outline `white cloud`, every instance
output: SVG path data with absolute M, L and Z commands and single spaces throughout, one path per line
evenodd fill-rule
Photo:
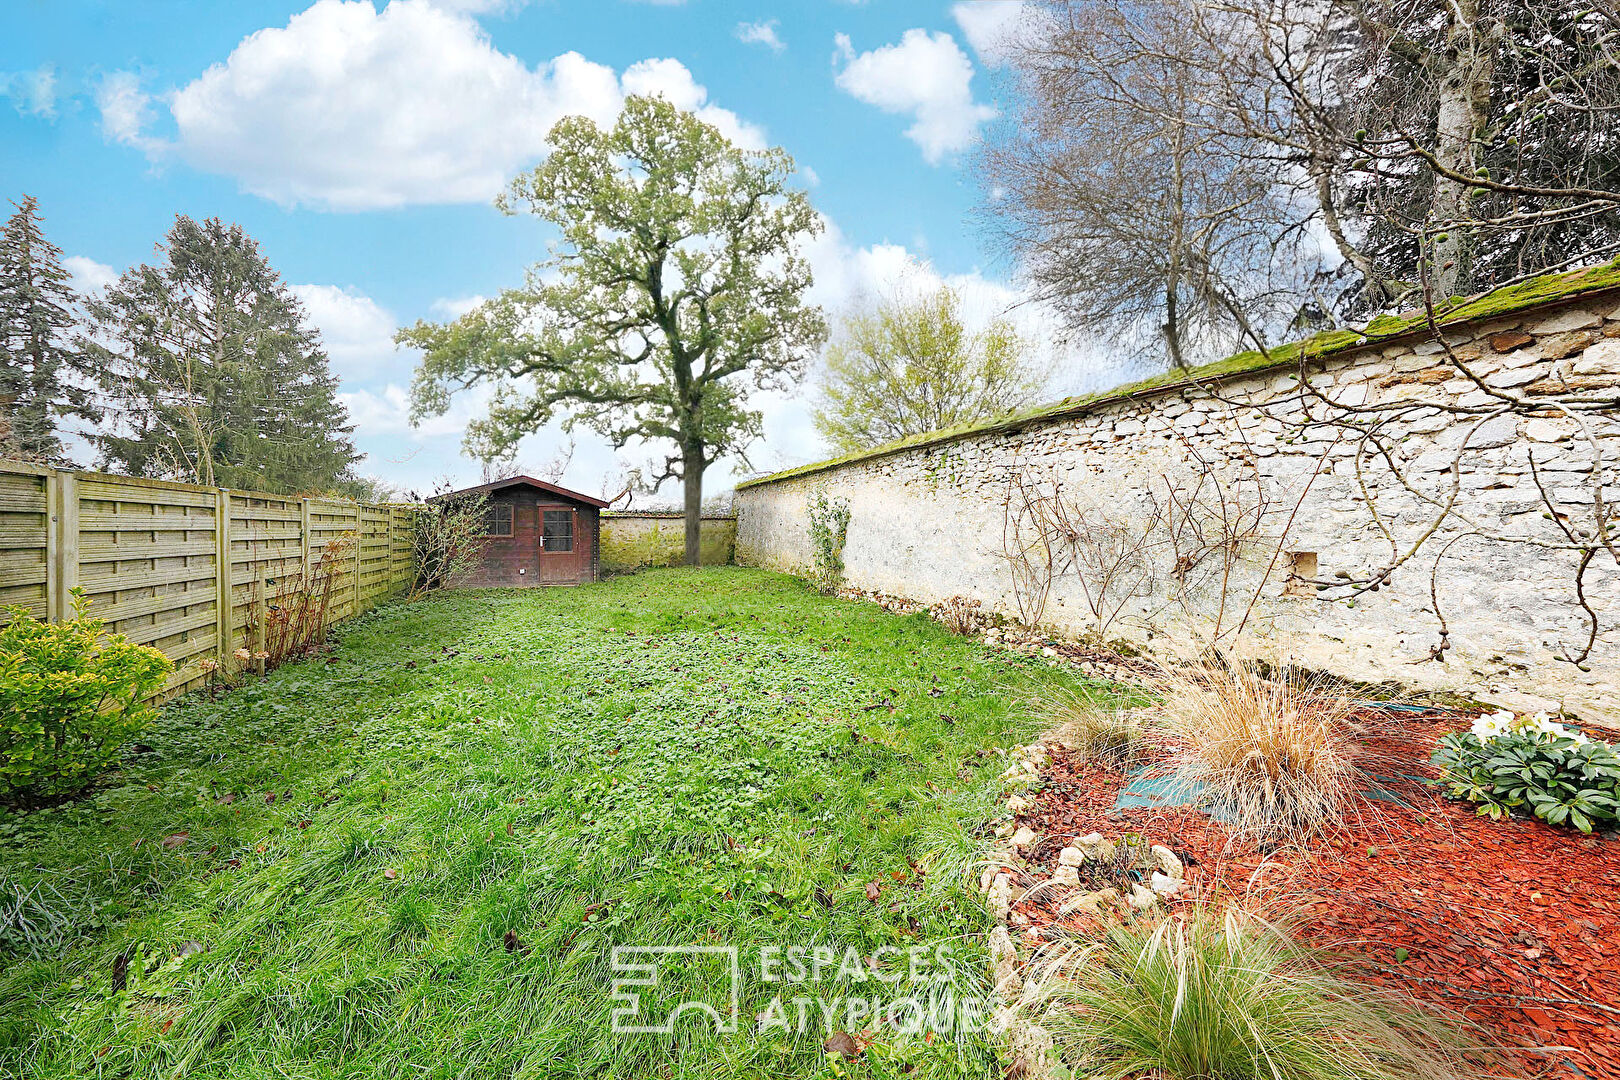
M 734 113 L 707 103 L 707 91 L 677 59 L 644 59 L 628 67 L 621 80 L 624 95 L 658 95 L 679 108 L 696 114 L 699 118 L 712 125 L 734 143 L 748 149 L 765 149 L 767 142 L 763 129 L 744 121 Z
M 410 422 L 410 395 L 405 385 L 397 383 L 389 383 L 377 388 L 360 388 L 339 393 L 338 398 L 348 411 L 359 437 L 408 436 L 415 438 L 460 437 L 469 422 L 486 414 L 489 394 L 467 391 L 458 395 L 447 412 L 439 416 L 424 418 L 419 426 L 413 427 Z
M 289 288 L 301 303 L 310 321 L 320 332 L 334 371 L 345 381 L 363 381 L 379 377 L 409 375 L 416 356 L 398 351 L 392 340 L 398 323 L 394 315 L 371 298 L 355 290 L 322 284 L 295 284 Z
M 156 144 L 142 133 L 150 113 L 150 97 L 141 87 L 139 77 L 130 71 L 113 71 L 104 76 L 95 89 L 95 100 L 101 116 L 101 129 L 105 137 L 120 143 L 145 149 L 152 149 Z
M 951 11 L 953 17 L 977 55 L 989 66 L 998 66 L 1006 62 L 1011 37 L 1018 25 L 1030 12 L 1024 0 L 963 0 L 953 5 Z
M 899 44 L 886 46 L 857 55 L 847 35 L 839 34 L 835 39 L 842 66 L 836 77 L 837 86 L 855 98 L 891 113 L 913 115 L 914 123 L 904 133 L 920 146 L 926 161 L 936 165 L 949 154 L 967 149 L 976 137 L 979 126 L 998 115 L 995 108 L 973 101 L 971 87 L 973 64 L 949 33 L 912 29 L 905 32 Z
M 431 304 L 431 309 L 434 313 L 450 319 L 457 319 L 485 302 L 488 298 L 477 293 L 462 297 L 446 297 L 437 299 Z
M 457 11 L 475 14 L 494 14 L 503 15 L 513 13 L 527 5 L 530 0 L 427 0 L 434 5 L 448 11 Z
M 265 28 L 245 37 L 225 59 L 167 98 L 176 131 L 171 142 L 145 135 L 148 98 L 128 72 L 107 77 L 98 98 L 107 137 L 141 148 L 154 158 L 173 157 L 204 170 L 235 177 L 246 191 L 283 203 L 352 210 L 489 199 L 518 171 L 544 156 L 548 129 L 564 115 L 583 114 L 603 124 L 613 121 L 627 93 L 661 93 L 750 146 L 763 145 L 763 132 L 707 101 L 707 90 L 676 60 L 647 60 L 631 66 L 620 79 L 612 69 L 569 51 L 534 67 L 496 48 L 470 12 L 501 8 L 491 0 L 393 0 L 379 12 L 368 0 L 319 0 L 280 27 Z
M 738 40 L 748 44 L 760 44 L 777 53 L 782 52 L 786 46 L 777 33 L 778 20 L 772 19 L 753 23 L 740 22 L 736 25 L 734 33 Z
M 43 64 L 35 70 L 9 73 L 0 72 L 0 94 L 11 99 L 13 106 L 20 115 L 36 117 L 47 120 L 55 120 L 57 99 L 55 70 L 53 65 Z
M 99 291 L 118 279 L 120 273 L 112 267 L 89 258 L 75 255 L 66 257 L 62 261 L 63 267 L 71 274 L 71 287 L 82 296 Z

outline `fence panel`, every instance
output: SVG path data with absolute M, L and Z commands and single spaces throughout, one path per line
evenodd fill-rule
M 47 468 L 0 460 L 0 606 L 20 605 L 39 618 L 71 618 L 71 589 L 82 586 L 109 630 L 160 649 L 177 667 L 159 697 L 172 697 L 206 680 L 202 659 L 228 658 L 238 647 L 255 647 L 265 599 L 295 574 L 310 582 L 329 548 L 334 585 L 328 623 L 350 617 L 409 586 L 412 509 L 201 487 L 180 483 Z
M 20 466 L 0 473 L 0 606 L 21 605 L 37 617 L 50 615 L 50 600 L 55 572 L 54 538 L 50 529 L 50 470 Z
M 333 584 L 330 612 L 330 619 L 337 621 L 351 617 L 359 612 L 358 592 L 360 546 L 358 542 L 359 517 L 357 504 L 337 500 L 310 499 L 308 523 L 310 540 L 310 558 L 319 560 L 324 552 L 331 561 Z

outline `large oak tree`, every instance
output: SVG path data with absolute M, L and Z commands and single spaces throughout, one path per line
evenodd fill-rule
M 551 257 L 533 268 L 524 287 L 509 289 L 448 325 L 419 322 L 397 338 L 425 352 L 413 388 L 413 419 L 444 413 L 455 393 L 486 383 L 496 388 L 488 416 L 468 426 L 467 448 L 481 459 L 496 457 L 557 416 L 568 430 L 581 423 L 622 447 L 633 439 L 673 444 L 653 482 L 679 478 L 684 484 L 686 562 L 696 565 L 704 470 L 724 454 L 741 452 L 760 432 L 761 414 L 747 406 L 749 388 L 784 388 L 797 380 L 827 335 L 822 313 L 803 298 L 813 279 L 799 246 L 821 227 L 804 193 L 789 188 L 794 163 L 783 150 L 741 150 L 714 127 L 656 97 L 629 97 L 616 124 L 606 131 L 586 117 L 566 117 L 551 130 L 548 160 L 514 181 L 496 205 L 510 214 L 526 209 L 560 231 Z

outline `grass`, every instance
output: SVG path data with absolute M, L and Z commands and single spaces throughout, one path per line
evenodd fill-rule
M 1238 665 L 1206 668 L 1172 677 L 1160 711 L 1168 729 L 1184 746 L 1178 773 L 1191 783 L 1205 785 L 1205 798 L 1219 808 L 1239 829 L 1263 836 L 1294 839 L 1339 822 L 1355 794 L 1355 767 L 1344 724 L 1352 710 L 1349 699 L 1329 684 L 1289 675 L 1269 679 Z
M 791 578 L 738 569 L 656 571 L 580 589 L 466 593 L 378 610 L 342 628 L 331 656 L 289 665 L 214 702 L 196 696 L 167 707 L 114 774 L 83 799 L 50 809 L 0 815 L 0 1074 L 36 1077 L 683 1077 L 863 1075 L 999 1076 L 991 1050 L 975 1032 L 925 1039 L 880 1030 L 855 1066 L 829 1061 L 816 1008 L 805 1031 L 754 1028 L 777 994 L 897 996 L 889 987 L 840 982 L 787 988 L 744 975 L 739 1035 L 683 1021 L 671 1035 L 610 1035 L 612 945 L 837 946 L 865 954 L 914 946 L 953 948 L 956 987 L 971 990 L 982 978 L 987 917 L 967 878 L 984 823 L 996 812 L 996 757 L 975 750 L 1030 739 L 1035 723 L 1016 704 L 1063 690 L 1108 695 L 1038 662 L 1010 662 L 920 616 L 892 617 L 872 606 L 822 598 Z M 666 971 L 658 992 L 712 1001 L 725 980 L 713 964 Z
M 1070 748 L 1081 760 L 1121 770 L 1135 766 L 1143 756 L 1147 741 L 1145 728 L 1137 713 L 1121 703 L 1099 703 L 1095 695 L 1082 692 L 1059 690 L 1041 705 L 1044 715 L 1053 728 L 1053 738 Z
M 1186 906 L 1175 916 L 1115 926 L 1102 942 L 1062 964 L 1045 985 L 1048 1023 L 1064 1056 L 1083 1075 L 1101 1080 L 1149 1077 L 1166 1080 L 1453 1080 L 1482 1075 L 1467 1059 L 1470 1029 L 1424 1015 L 1407 996 L 1345 980 L 1313 953 L 1297 944 L 1283 927 L 1244 910 Z

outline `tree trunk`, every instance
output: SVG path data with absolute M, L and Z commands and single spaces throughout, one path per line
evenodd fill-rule
M 1476 167 L 1475 141 L 1488 119 L 1489 95 L 1493 74 L 1492 43 L 1487 40 L 1487 28 L 1480 24 L 1479 0 L 1461 0 L 1454 11 L 1448 46 L 1440 63 L 1435 158 L 1444 167 L 1461 175 L 1473 175 Z M 1437 299 L 1449 298 L 1469 283 L 1468 261 L 1472 244 L 1473 188 L 1436 173 L 1430 218 L 1441 231 L 1434 244 L 1434 289 Z
M 700 551 L 700 537 L 702 506 L 702 478 L 705 467 L 703 445 L 689 446 L 683 448 L 684 516 L 685 566 L 701 566 Z
M 1189 369 L 1182 351 L 1181 335 L 1178 319 L 1178 298 L 1176 281 L 1172 278 L 1166 289 L 1166 319 L 1164 328 L 1170 360 L 1175 370 L 1184 371 Z

